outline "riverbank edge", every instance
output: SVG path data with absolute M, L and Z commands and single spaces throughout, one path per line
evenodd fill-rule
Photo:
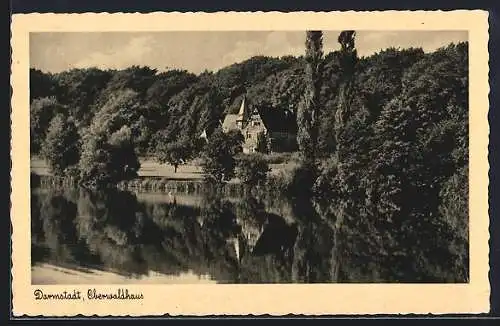
M 165 177 L 149 176 L 139 176 L 129 180 L 123 180 L 109 187 L 124 191 L 162 193 L 166 194 L 171 193 L 184 193 L 189 194 L 196 193 L 200 193 L 205 191 L 214 190 L 230 193 L 237 194 L 266 190 L 271 190 L 286 194 L 285 188 L 279 189 L 281 184 L 276 182 L 274 178 L 268 179 L 265 183 L 257 185 L 250 186 L 236 179 L 220 184 L 214 184 L 206 182 L 203 178 L 195 179 L 173 179 Z M 75 178 L 68 176 L 42 175 L 36 173 L 32 171 L 30 177 L 31 188 L 48 188 L 52 189 L 63 188 L 78 188 L 79 184 Z

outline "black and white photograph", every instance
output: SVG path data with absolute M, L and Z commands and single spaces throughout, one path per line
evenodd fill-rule
M 29 38 L 29 73 L 31 256 L 31 284 L 187 284 L 210 283 L 234 284 L 275 283 L 469 283 L 469 47 L 467 31 L 356 30 L 252 31 L 54 32 L 31 32 Z

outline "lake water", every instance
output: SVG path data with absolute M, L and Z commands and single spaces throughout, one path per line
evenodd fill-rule
M 202 282 L 233 283 L 330 282 L 328 264 L 317 264 L 317 259 L 330 259 L 331 243 L 306 244 L 315 252 L 310 262 L 296 260 L 297 240 L 304 237 L 303 225 L 290 202 L 282 198 L 272 198 L 261 199 L 249 196 L 237 198 L 228 198 L 212 195 L 175 195 L 113 191 L 94 193 L 80 189 L 64 190 L 37 189 L 32 191 L 32 279 L 34 283 L 50 283 L 81 282 L 86 279 L 91 283 L 101 282 L 145 281 L 165 283 L 193 283 Z M 305 267 L 296 264 L 309 263 L 314 271 L 307 270 L 308 276 L 299 271 Z
M 417 265 L 411 257 L 397 260 L 392 259 L 391 253 L 377 247 L 378 236 L 364 223 L 341 232 L 337 230 L 333 218 L 306 199 L 289 200 L 273 194 L 261 196 L 242 195 L 234 198 L 218 194 L 203 195 L 136 193 L 115 190 L 95 193 L 80 189 L 63 190 L 33 189 L 31 199 L 32 225 L 31 232 L 32 254 L 32 284 L 111 283 L 322 283 L 339 282 L 424 281 L 447 281 L 442 277 L 435 277 L 433 266 Z M 439 254 L 445 259 L 440 268 L 446 268 L 448 258 Z

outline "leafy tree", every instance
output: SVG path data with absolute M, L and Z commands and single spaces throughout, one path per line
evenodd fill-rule
M 125 90 L 114 95 L 95 116 L 91 125 L 83 134 L 83 141 L 81 158 L 79 163 L 81 182 L 86 186 L 93 188 L 106 187 L 112 185 L 121 180 L 133 178 L 137 176 L 137 172 L 140 166 L 133 144 L 133 137 L 131 129 L 126 123 L 130 121 L 135 113 L 136 99 L 137 93 L 129 90 Z
M 469 280 L 469 272 L 467 267 L 469 262 L 469 233 L 468 229 L 469 221 L 469 207 L 468 203 L 469 196 L 468 192 L 469 176 L 469 168 L 465 167 L 459 170 L 444 183 L 440 195 L 441 203 L 439 209 L 441 221 L 445 227 L 450 228 L 451 240 L 448 244 L 452 252 L 455 256 L 455 263 L 452 270 L 452 274 L 456 275 L 455 280 Z
M 155 151 L 158 147 L 157 145 L 162 142 L 174 142 L 181 138 L 190 139 L 197 139 L 204 132 L 209 136 L 219 124 L 221 119 L 223 110 L 220 92 L 212 85 L 212 75 L 207 74 L 197 78 L 197 83 L 190 85 L 170 98 L 164 110 L 160 121 L 161 125 L 156 122 L 152 124 L 153 132 L 148 146 Z M 156 132 L 154 128 L 158 128 Z
M 263 182 L 267 179 L 267 174 L 270 170 L 269 166 L 267 162 L 261 155 L 255 154 L 241 156 L 238 160 L 236 170 L 236 176 L 243 182 L 248 185 L 253 186 Z
M 343 154 L 348 151 L 343 148 L 345 142 L 342 141 L 343 133 L 347 130 L 346 123 L 348 122 L 353 110 L 352 101 L 354 97 L 354 78 L 355 66 L 357 62 L 357 52 L 355 48 L 355 31 L 342 31 L 338 38 L 341 48 L 339 56 L 340 74 L 340 86 L 337 103 L 337 108 L 335 116 L 336 146 L 336 153 L 341 163 Z
M 321 31 L 306 31 L 306 68 L 305 73 L 306 87 L 303 101 L 298 108 L 297 119 L 298 131 L 297 138 L 299 146 L 304 158 L 315 165 L 315 154 L 316 148 L 319 111 L 318 101 L 321 84 L 321 79 L 320 75 L 322 70 L 323 44 L 323 35 Z
M 352 79 L 352 95 L 349 102 L 351 109 L 350 113 L 346 113 L 349 118 L 345 120 L 352 120 L 354 115 L 358 119 L 364 120 L 364 128 L 376 120 L 384 106 L 391 100 L 400 94 L 402 90 L 402 76 L 411 66 L 423 58 L 424 54 L 423 50 L 413 48 L 400 50 L 393 48 L 389 48 L 364 58 L 358 58 L 355 63 Z M 341 51 L 333 52 L 325 58 L 325 64 L 324 79 L 321 99 L 325 108 L 322 115 L 318 142 L 320 153 L 327 157 L 336 151 L 336 129 L 339 134 L 341 127 L 331 128 L 336 125 L 335 113 L 341 103 L 337 103 L 340 99 L 339 92 L 334 90 L 339 90 L 345 81 L 342 76 L 342 57 L 346 55 Z
M 35 99 L 56 96 L 59 90 L 59 85 L 54 75 L 50 73 L 45 73 L 40 70 L 36 69 L 30 68 L 30 103 Z
M 302 96 L 305 85 L 305 76 L 304 65 L 301 60 L 297 68 L 289 69 L 282 71 L 275 75 L 275 81 L 271 84 L 272 94 L 271 99 L 273 109 L 274 108 L 282 110 L 292 110 L 295 112 Z
M 226 134 L 225 132 L 225 138 L 229 147 L 230 152 L 233 156 L 242 153 L 243 150 L 242 145 L 244 141 L 244 138 L 242 134 L 239 130 L 233 130 L 229 130 Z
M 176 141 L 176 142 L 159 145 L 162 148 L 158 150 L 159 157 L 158 155 L 158 160 L 162 163 L 168 163 L 174 167 L 174 173 L 176 173 L 179 165 L 187 160 L 191 158 L 193 148 L 189 142 L 185 141 Z
M 147 90 L 145 99 L 147 103 L 150 103 L 152 109 L 160 110 L 168 103 L 169 99 L 194 83 L 198 80 L 197 76 L 184 70 L 170 70 L 156 75 L 155 80 Z
M 221 129 L 217 129 L 210 137 L 204 151 L 203 156 L 202 168 L 205 174 L 209 179 L 219 183 L 224 181 L 228 181 L 233 178 L 236 165 L 235 155 L 236 155 L 242 152 L 242 144 L 244 139 L 239 131 L 226 134 Z
M 32 154 L 38 154 L 41 148 L 42 143 L 46 137 L 47 130 L 52 119 L 57 113 L 66 113 L 67 108 L 59 103 L 55 97 L 44 97 L 42 98 L 38 98 L 33 100 L 30 106 L 30 142 L 31 144 L 30 149 Z
M 95 68 L 90 68 L 86 69 L 73 69 L 56 74 L 54 77 L 60 87 L 57 96 L 59 101 L 69 107 L 71 115 L 75 118 L 75 122 L 80 126 L 88 126 L 93 116 L 99 107 L 96 107 L 96 102 L 101 93 L 109 81 L 112 75 L 111 71 L 105 71 Z
M 43 158 L 47 161 L 52 172 L 57 175 L 62 175 L 66 172 L 68 168 L 77 164 L 79 160 L 80 138 L 76 127 L 72 119 L 62 114 L 57 114 L 52 120 L 48 129 L 47 135 L 43 145 L 41 153 Z
M 403 50 L 399 50 L 394 48 L 389 48 L 373 55 L 366 60 L 366 68 L 357 69 L 355 78 L 359 91 L 356 95 L 362 97 L 362 105 L 366 106 L 371 115 L 376 118 L 384 106 L 392 99 L 401 93 L 402 89 L 402 78 L 404 73 L 417 62 L 423 58 L 425 52 L 420 48 L 412 48 Z
M 281 60 L 278 58 L 273 58 L 261 56 L 255 56 L 240 63 L 236 63 L 219 70 L 214 76 L 214 86 L 221 91 L 223 95 L 227 100 L 228 107 L 228 112 L 237 112 L 239 105 L 237 99 L 248 89 L 253 85 L 260 83 L 270 76 L 293 66 L 294 64 L 293 60 Z
M 337 110 L 338 91 L 339 89 L 341 73 L 340 62 L 340 51 L 335 51 L 326 55 L 323 61 L 322 82 L 319 99 L 319 102 L 322 108 L 319 121 L 318 130 L 318 137 L 317 152 L 320 157 L 325 158 L 336 151 L 335 134 L 335 114 Z
M 143 114 L 146 119 L 149 130 L 149 146 L 154 153 L 157 141 L 161 140 L 166 135 L 161 133 L 166 127 L 178 123 L 175 118 L 177 114 L 173 111 L 178 107 L 173 99 L 178 97 L 179 101 L 183 96 L 178 95 L 195 84 L 198 80 L 197 76 L 186 71 L 176 70 L 170 70 L 156 75 L 153 83 L 147 90 L 144 101 L 144 112 Z
M 125 69 L 113 71 L 111 77 L 101 92 L 97 101 L 97 106 L 102 106 L 114 93 L 128 89 L 133 90 L 140 99 L 144 98 L 150 86 L 152 86 L 156 78 L 157 70 L 144 66 L 133 66 Z
M 131 123 L 131 129 L 133 137 L 133 143 L 136 150 L 139 155 L 147 155 L 148 151 L 149 142 L 151 137 L 151 129 L 147 119 L 144 115 L 140 115 L 140 116 L 135 122 Z

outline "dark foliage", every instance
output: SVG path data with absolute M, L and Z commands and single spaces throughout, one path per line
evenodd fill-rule
M 77 69 L 57 74 L 48 74 L 32 69 L 30 73 L 30 109 L 31 153 L 40 155 L 44 143 L 53 144 L 45 149 L 45 156 L 53 159 L 55 171 L 72 165 L 75 161 L 56 152 L 60 143 L 74 144 L 78 133 L 82 145 L 78 167 L 82 181 L 89 184 L 107 184 L 135 177 L 139 166 L 138 155 L 149 155 L 174 165 L 181 161 L 180 152 L 190 157 L 203 156 L 204 173 L 216 182 L 227 181 L 235 175 L 236 157 L 241 151 L 242 134 L 220 132 L 220 125 L 226 113 L 236 113 L 243 95 L 264 117 L 269 127 L 297 131 L 300 147 L 305 157 L 314 159 L 295 169 L 293 174 L 270 180 L 277 188 L 301 198 L 316 193 L 316 213 L 312 210 L 302 214 L 316 219 L 319 215 L 332 232 L 320 237 L 324 243 L 333 243 L 331 278 L 335 280 L 436 281 L 468 281 L 468 229 L 466 204 L 468 200 L 468 43 L 451 44 L 428 54 L 421 49 L 387 49 L 363 59 L 357 56 L 354 31 L 343 31 L 339 37 L 340 50 L 323 55 L 321 32 L 308 32 L 306 56 L 277 58 L 255 57 L 219 70 L 195 75 L 186 71 L 174 70 L 160 73 L 147 67 L 133 67 L 118 71 L 104 71 L 96 69 Z M 304 225 L 298 236 L 298 243 L 313 243 L 317 234 L 323 232 L 312 222 Z M 311 264 L 296 263 L 295 272 L 310 280 L 324 279 L 324 275 L 311 269 Z M 325 249 L 316 243 L 314 248 L 295 252 L 308 257 Z M 222 204 L 212 209 L 219 212 L 232 210 Z M 204 132 L 208 137 L 208 144 L 197 141 Z
M 269 166 L 267 162 L 261 155 L 257 154 L 242 155 L 238 160 L 236 168 L 236 176 L 244 183 L 251 186 L 256 185 L 260 183 L 264 183 L 267 179 L 267 174 L 270 170 Z
M 242 152 L 243 135 L 237 130 L 225 133 L 220 129 L 216 129 L 210 137 L 208 142 L 202 155 L 203 159 L 202 166 L 204 174 L 205 173 L 207 180 L 214 181 L 217 183 L 225 182 L 231 180 L 234 176 L 236 165 L 236 160 L 235 156 Z
M 336 226 L 337 238 L 340 244 L 337 254 L 341 262 L 337 277 L 344 280 L 464 282 L 468 280 L 467 210 L 463 208 L 468 201 L 468 180 L 465 172 L 468 166 L 468 75 L 467 44 L 462 43 L 439 49 L 435 53 L 424 54 L 419 50 L 400 51 L 389 49 L 357 63 L 353 75 L 343 81 L 348 89 L 339 99 L 339 111 L 336 118 L 335 154 L 324 166 L 316 184 L 319 201 L 323 203 L 321 210 Z M 366 236 L 357 237 L 361 229 Z M 353 273 L 355 265 L 359 271 Z M 463 212 L 458 214 L 459 206 Z

